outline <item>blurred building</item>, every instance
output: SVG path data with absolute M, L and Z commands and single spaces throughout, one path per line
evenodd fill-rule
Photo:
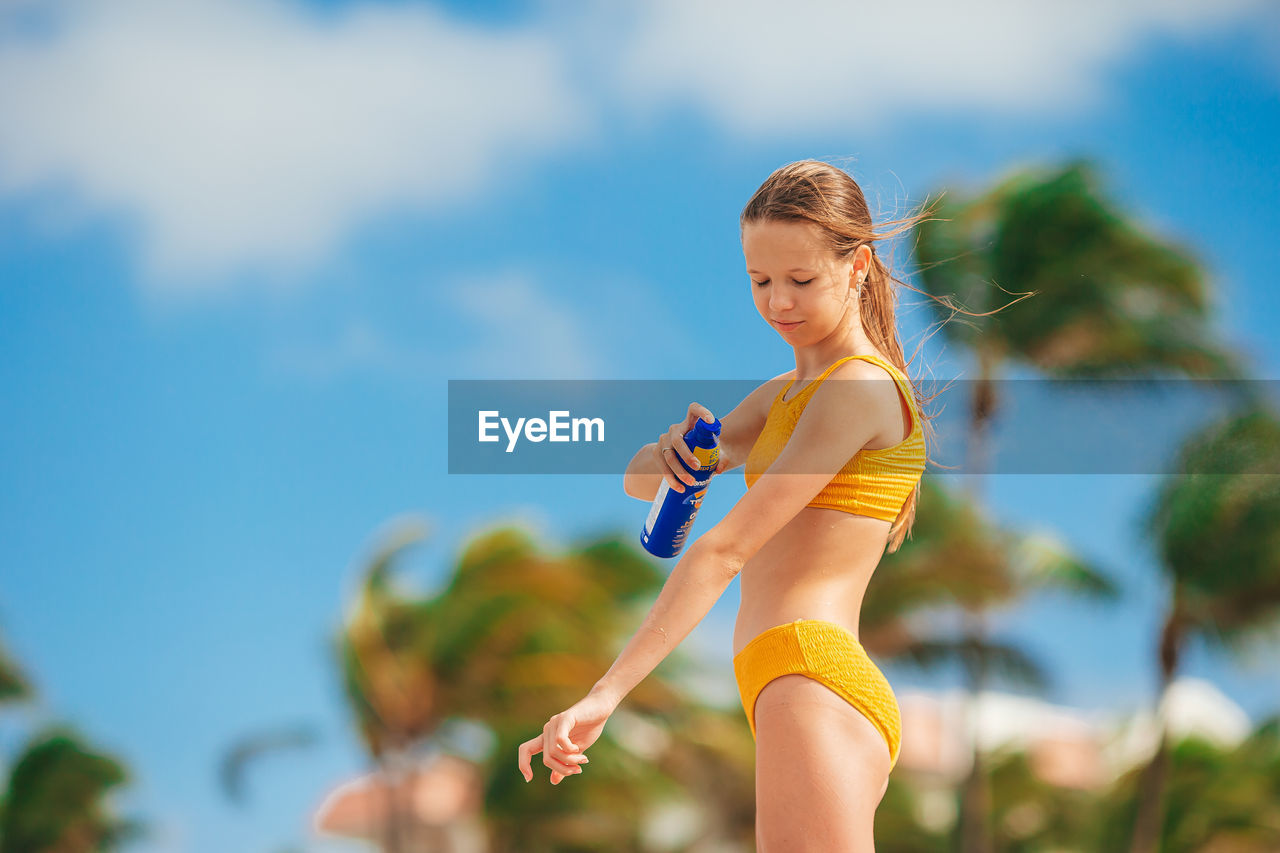
M 378 850 L 391 815 L 395 814 L 401 829 L 401 850 L 417 853 L 483 853 L 487 848 L 487 837 L 482 818 L 483 781 L 479 767 L 470 760 L 449 754 L 437 754 L 385 777 L 377 774 L 365 774 L 337 786 L 328 793 L 314 814 L 313 829 L 322 836 L 337 837 L 370 842 Z
M 1228 749 L 1246 738 L 1251 728 L 1250 719 L 1240 707 L 1209 682 L 1189 677 L 1174 681 L 1157 712 L 1090 711 L 1052 704 L 1032 697 L 996 691 L 983 691 L 972 703 L 964 690 L 929 691 L 908 688 L 897 691 L 904 725 L 899 766 L 927 775 L 935 774 L 940 782 L 953 783 L 968 773 L 975 736 L 985 754 L 1007 747 L 1026 752 L 1036 775 L 1049 784 L 1080 789 L 1103 787 L 1132 767 L 1149 759 L 1156 746 L 1160 719 L 1164 719 L 1173 738 L 1195 734 Z

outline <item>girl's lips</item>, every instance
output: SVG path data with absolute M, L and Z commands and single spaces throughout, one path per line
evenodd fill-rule
M 776 325 L 780 328 L 784 330 L 789 330 L 794 328 L 801 324 L 804 321 L 798 321 L 791 323 L 785 323 L 778 321 L 774 321 Z

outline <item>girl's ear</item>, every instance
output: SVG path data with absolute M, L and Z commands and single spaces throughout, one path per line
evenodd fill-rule
M 861 268 L 865 273 L 870 271 L 871 265 L 871 256 L 863 252 L 861 247 L 858 248 L 849 262 L 849 274 L 851 284 L 856 282 L 859 268 L 859 259 L 865 256 L 866 259 Z

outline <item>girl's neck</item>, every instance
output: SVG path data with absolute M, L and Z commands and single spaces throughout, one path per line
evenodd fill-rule
M 818 345 L 795 351 L 796 378 L 801 381 L 817 377 L 830 365 L 841 358 L 853 355 L 869 355 L 888 360 L 887 356 L 876 348 L 864 334 L 850 337 L 838 343 L 823 342 Z

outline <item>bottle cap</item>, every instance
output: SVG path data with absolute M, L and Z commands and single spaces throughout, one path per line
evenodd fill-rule
M 710 424 L 700 417 L 695 421 L 695 430 L 701 430 L 703 433 L 711 435 L 719 435 L 721 431 L 721 424 L 718 418 L 714 419 Z

